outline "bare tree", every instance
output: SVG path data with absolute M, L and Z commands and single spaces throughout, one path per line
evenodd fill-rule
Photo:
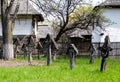
M 14 58 L 13 49 L 13 28 L 16 16 L 16 12 L 17 14 L 19 7 L 19 3 L 16 7 L 15 12 L 11 15 L 12 6 L 13 6 L 15 0 L 10 0 L 10 2 L 7 0 L 1 0 L 1 14 L 2 28 L 3 42 L 3 55 L 4 59 L 9 60 L 9 59 L 13 59 Z
M 86 29 L 88 26 L 93 25 L 94 21 L 95 16 L 96 17 L 98 18 L 96 18 L 98 22 L 99 21 L 100 21 L 99 19 L 101 18 L 99 13 L 99 8 L 95 8 L 97 9 L 91 11 L 91 12 L 86 14 L 84 13 L 80 14 L 80 15 L 78 14 L 77 20 L 73 21 L 71 21 L 70 16 L 73 12 L 74 14 L 74 12 L 76 8 L 81 6 L 81 5 L 86 3 L 82 3 L 85 1 L 80 0 L 30 0 L 34 3 L 44 12 L 46 16 L 51 18 L 54 20 L 52 20 L 54 25 L 52 26 L 54 26 L 58 29 L 57 33 L 58 32 L 56 37 L 56 41 L 58 41 L 63 34 L 67 32 L 76 28 Z

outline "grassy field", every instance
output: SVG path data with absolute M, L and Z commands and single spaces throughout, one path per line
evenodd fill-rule
M 59 59 L 53 62 L 51 66 L 41 65 L 43 66 L 32 66 L 14 67 L 0 67 L 0 82 L 120 82 L 120 59 L 107 59 L 107 66 L 106 71 L 102 72 L 99 71 L 100 67 L 100 63 L 101 63 L 100 59 L 95 59 L 95 60 L 94 64 L 89 64 L 88 61 L 90 61 L 86 58 L 77 58 L 75 66 L 73 70 L 70 70 L 69 65 L 69 60 L 68 58 L 64 59 L 63 58 L 59 58 Z

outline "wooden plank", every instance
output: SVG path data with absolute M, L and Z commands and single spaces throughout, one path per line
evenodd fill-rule
M 20 39 L 17 37 L 13 42 L 13 44 L 18 45 L 20 45 Z
M 41 43 L 39 42 L 37 42 L 36 49 L 38 49 L 38 59 L 40 59 L 40 51 L 43 47 Z
M 70 68 L 73 69 L 74 68 L 75 58 L 77 53 L 78 55 L 78 51 L 74 44 L 70 44 L 69 49 L 68 47 L 68 52 L 70 56 Z
M 55 49 L 58 49 L 58 46 L 53 37 L 49 34 L 48 33 L 46 38 L 48 42 L 49 40 L 48 44 L 49 43 L 53 44 L 51 45 L 54 46 Z
M 40 49 L 43 48 L 42 44 L 39 42 L 38 41 L 36 48 L 36 49 Z
M 74 50 L 76 53 L 77 54 L 78 54 L 78 50 L 74 44 L 70 44 L 70 45 Z
M 33 47 L 31 46 L 35 46 L 35 43 L 33 38 L 31 34 L 28 39 L 28 46 Z

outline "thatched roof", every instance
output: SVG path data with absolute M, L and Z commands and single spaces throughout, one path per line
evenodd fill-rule
M 47 35 L 48 34 L 52 35 L 55 39 L 54 32 L 50 26 L 46 25 L 38 25 L 38 38 L 40 38 L 45 39 Z
M 11 14 L 14 14 L 16 7 L 17 4 L 19 4 L 19 9 L 17 13 L 18 16 L 22 16 L 20 15 L 24 16 L 28 16 L 29 15 L 34 17 L 37 18 L 38 21 L 44 21 L 44 19 L 41 13 L 33 6 L 31 1 L 29 0 L 19 0 L 19 2 L 16 0 L 15 0 L 14 5 L 13 3 Z M 0 12 L 1 10 L 1 5 L 0 6 Z M 1 0 L 0 3 L 1 4 Z M 1 11 L 0 13 L 1 15 Z
M 85 38 L 82 36 L 87 35 L 92 35 L 92 28 L 87 30 L 85 29 L 81 29 L 77 28 L 76 30 L 69 34 L 67 34 L 71 37 L 74 37 Z
M 16 14 L 21 15 L 23 15 L 27 14 L 32 15 L 39 14 L 41 13 L 37 10 L 36 9 L 31 3 L 30 0 L 19 0 L 18 4 L 19 3 L 20 4 L 18 13 Z M 15 1 L 12 8 L 11 14 L 13 14 L 15 10 L 17 4 L 17 0 L 15 0 Z M 1 7 L 0 9 L 1 11 Z M 1 2 L 0 1 L 0 3 L 1 3 Z M 1 12 L 0 11 L 0 13 L 1 13 Z

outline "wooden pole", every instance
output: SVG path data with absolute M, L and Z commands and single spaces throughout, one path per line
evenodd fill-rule
M 27 51 L 24 51 L 23 54 L 24 56 L 24 60 L 27 55 Z
M 73 52 L 68 53 L 70 54 L 70 69 L 73 69 L 74 68 L 75 58 L 75 53 Z
M 38 48 L 38 59 L 42 58 L 41 57 L 40 54 L 40 50 Z
M 28 61 L 31 66 L 32 60 L 32 52 L 30 52 L 28 56 Z
M 51 44 L 48 45 L 47 58 L 47 63 L 48 67 L 52 62 L 51 57 Z
M 56 51 L 54 51 L 53 58 L 54 62 L 56 59 Z
M 15 45 L 14 57 L 15 58 L 17 58 L 18 49 L 18 45 Z

